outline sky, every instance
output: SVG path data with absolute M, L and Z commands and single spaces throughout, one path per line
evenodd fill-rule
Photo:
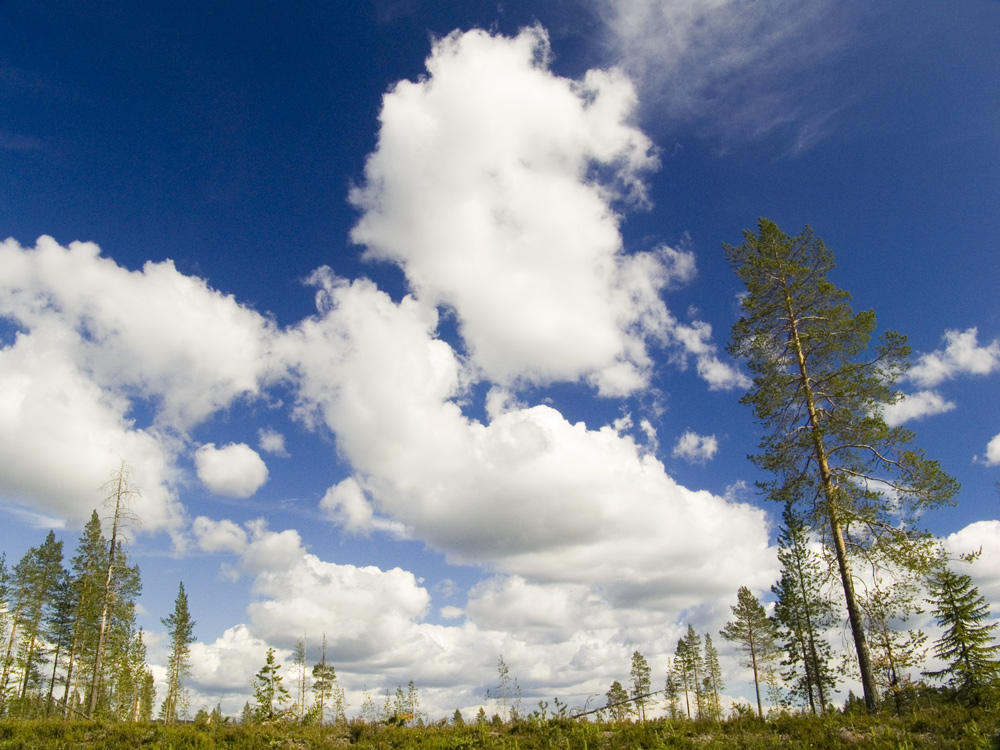
M 54 528 L 70 555 L 112 472 L 126 460 L 140 489 L 128 552 L 143 572 L 139 616 L 158 678 L 165 660 L 163 624 L 183 581 L 195 622 L 190 703 L 238 713 L 270 646 L 286 661 L 297 638 L 306 637 L 311 663 L 323 637 L 354 716 L 364 697 L 414 682 L 430 718 L 486 708 L 501 654 L 529 712 L 542 699 L 595 708 L 614 679 L 627 682 L 632 651 L 646 655 L 656 688 L 687 625 L 717 635 L 742 585 L 765 597 L 778 575 L 775 542 L 781 510 L 759 496 L 751 461 L 761 430 L 739 400 L 751 381 L 725 350 L 742 288 L 721 250 L 766 216 L 792 236 L 809 224 L 836 256 L 832 281 L 852 293 L 856 309 L 875 309 L 879 327 L 909 335 L 913 367 L 899 385 L 907 398 L 887 415 L 963 485 L 955 506 L 927 514 L 925 524 L 953 553 L 984 548 L 971 574 L 1000 613 L 1000 313 L 1000 186 L 1000 2 L 813 0 L 573 0 L 437 3 L 422 0 L 306 1 L 297 4 L 4 0 L 0 13 L 0 545 L 11 563 Z M 730 698 L 748 697 L 750 678 L 718 635 Z

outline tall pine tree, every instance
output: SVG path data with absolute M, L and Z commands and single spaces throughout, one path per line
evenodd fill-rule
M 190 646 L 196 639 L 193 632 L 195 623 L 190 616 L 187 597 L 182 583 L 180 583 L 174 611 L 169 617 L 160 620 L 167 629 L 170 646 L 167 667 L 167 691 L 161 713 L 165 723 L 177 722 L 181 704 L 183 679 L 190 671 Z
M 916 522 L 923 511 L 951 501 L 959 485 L 911 444 L 913 435 L 901 426 L 889 427 L 882 416 L 884 408 L 900 398 L 892 386 L 908 367 L 906 337 L 888 331 L 872 356 L 865 356 L 876 323 L 873 311 L 852 312 L 848 294 L 826 280 L 834 265 L 832 254 L 808 227 L 799 237 L 788 238 L 772 221 L 761 218 L 758 233 L 745 231 L 742 246 L 724 246 L 728 259 L 746 286 L 747 294 L 741 298 L 743 317 L 733 325 L 729 353 L 746 360 L 755 387 L 743 398 L 767 431 L 753 460 L 762 469 L 778 477 L 764 485 L 772 499 L 801 506 L 812 529 L 833 552 L 847 608 L 867 709 L 875 712 L 879 699 L 852 568 L 852 556 L 863 555 L 867 566 L 881 566 L 881 555 L 889 555 L 893 563 L 927 568 L 925 537 Z
M 741 587 L 738 592 L 737 604 L 730 607 L 735 618 L 727 623 L 720 633 L 726 640 L 736 643 L 743 651 L 745 656 L 744 665 L 752 669 L 759 717 L 763 718 L 762 701 L 760 687 L 768 667 L 768 662 L 773 660 L 777 654 L 777 629 L 774 621 L 768 617 L 761 603 L 747 587 Z
M 67 657 L 62 701 L 64 716 L 68 716 L 73 709 L 70 696 L 88 690 L 81 682 L 81 674 L 91 675 L 96 653 L 108 555 L 107 542 L 103 535 L 100 519 L 95 509 L 90 519 L 85 526 L 77 547 L 76 554 L 71 561 L 71 585 L 75 612 L 73 618 L 73 633 Z
M 714 645 L 710 634 L 706 633 L 704 639 L 704 673 L 703 686 L 705 717 L 716 721 L 722 719 L 722 707 L 720 694 L 724 687 L 722 671 L 717 650 Z
M 46 658 L 47 646 L 43 638 L 46 633 L 47 618 L 64 574 L 62 565 L 63 555 L 63 543 L 55 539 L 54 532 L 50 531 L 42 545 L 29 550 L 15 568 L 15 579 L 19 594 L 18 619 L 19 645 L 17 649 L 16 664 L 20 672 L 21 679 L 17 694 L 23 712 L 28 708 L 25 704 L 29 696 L 29 691 L 40 692 L 43 678 L 40 668 Z
M 646 659 L 637 649 L 632 656 L 630 673 L 631 679 L 631 698 L 636 707 L 640 721 L 646 721 L 645 708 L 649 700 L 648 696 L 651 690 L 651 682 L 650 677 L 651 671 Z
M 335 667 L 327 661 L 327 640 L 324 632 L 321 646 L 320 659 L 314 666 L 312 671 L 314 703 L 318 716 L 319 723 L 324 724 L 326 711 L 334 697 L 334 692 L 337 688 Z M 335 715 L 335 722 L 340 718 Z
M 124 459 L 103 488 L 106 492 L 105 505 L 112 510 L 111 535 L 108 545 L 108 556 L 104 582 L 98 633 L 90 684 L 87 715 L 93 718 L 97 709 L 104 677 L 103 664 L 108 636 L 111 628 L 116 604 L 115 595 L 117 588 L 116 579 L 125 569 L 120 554 L 126 530 L 130 523 L 137 524 L 139 520 L 131 509 L 132 500 L 141 493 L 134 482 L 132 467 Z

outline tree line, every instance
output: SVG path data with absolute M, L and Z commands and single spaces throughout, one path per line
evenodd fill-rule
M 105 486 L 110 536 L 105 536 L 103 521 L 95 508 L 84 527 L 74 554 L 65 565 L 63 544 L 51 530 L 41 544 L 28 550 L 11 569 L 0 554 L 0 717 L 17 718 L 63 717 L 137 722 L 153 719 L 157 685 L 148 663 L 144 632 L 136 623 L 136 601 L 142 589 L 139 566 L 130 563 L 125 542 L 129 529 L 140 523 L 130 504 L 139 493 L 129 465 L 123 461 Z M 181 582 L 174 612 L 164 620 L 171 646 L 167 667 L 167 692 L 159 717 L 171 724 L 186 712 L 186 695 L 181 687 L 189 669 L 189 645 L 195 640 L 185 592 Z
M 135 521 L 128 504 L 136 492 L 128 465 L 123 463 L 106 487 L 111 529 L 110 538 L 105 537 L 97 510 L 84 527 L 76 551 L 65 568 L 63 545 L 51 531 L 40 545 L 30 548 L 16 565 L 9 568 L 4 554 L 0 561 L 0 716 L 21 718 L 58 715 L 137 721 L 151 717 L 155 695 L 153 675 L 146 663 L 146 649 L 142 630 L 136 627 L 135 601 L 141 590 L 139 567 L 130 563 L 123 542 L 127 525 Z

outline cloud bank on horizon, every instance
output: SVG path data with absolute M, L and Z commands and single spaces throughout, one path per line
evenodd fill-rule
M 101 485 L 124 456 L 144 489 L 136 510 L 147 532 L 171 534 L 178 554 L 218 554 L 224 576 L 253 581 L 245 621 L 193 649 L 193 679 L 200 694 L 244 690 L 267 644 L 288 648 L 301 632 L 326 633 L 339 672 L 360 704 L 361 676 L 401 685 L 418 673 L 429 707 L 480 704 L 469 670 L 490 675 L 498 652 L 520 666 L 521 686 L 583 695 L 603 691 L 636 644 L 658 654 L 672 653 L 685 615 L 716 623 L 739 584 L 764 591 L 778 576 L 767 515 L 734 491 L 724 496 L 682 486 L 655 455 L 656 431 L 648 420 L 623 419 L 597 426 L 572 421 L 536 394 L 552 384 L 584 385 L 594 398 L 614 400 L 645 393 L 662 361 L 701 380 L 706 391 L 742 391 L 750 382 L 722 353 L 710 324 L 690 313 L 682 323 L 666 302 L 698 274 L 694 254 L 681 246 L 628 251 L 619 232 L 623 214 L 646 202 L 645 178 L 658 167 L 657 149 L 637 125 L 637 90 L 620 70 L 592 70 L 576 81 L 552 73 L 547 33 L 536 25 L 511 38 L 480 31 L 456 32 L 435 42 L 422 79 L 397 83 L 383 98 L 377 143 L 349 200 L 360 213 L 351 236 L 371 261 L 398 265 L 408 291 L 398 301 L 368 278 L 345 279 L 323 266 L 306 280 L 316 297 L 316 313 L 285 327 L 166 261 L 129 272 L 90 243 L 59 244 L 43 236 L 32 249 L 9 239 L 0 246 L 0 313 L 14 332 L 0 351 L 0 493 L 6 503 L 78 527 L 95 505 L 86 491 Z M 281 410 L 316 435 L 330 431 L 349 474 L 318 490 L 316 509 L 340 533 L 421 542 L 456 566 L 475 566 L 484 576 L 452 604 L 433 612 L 429 586 L 411 571 L 330 562 L 308 549 L 295 529 L 271 530 L 264 519 L 243 523 L 197 514 L 183 499 L 195 480 L 214 495 L 236 501 L 252 499 L 269 480 L 268 462 L 290 454 L 285 439 L 267 424 L 255 428 L 260 453 L 247 443 L 203 439 L 212 420 L 245 403 Z M 613 31 L 639 54 L 624 65 L 646 85 L 670 86 L 676 118 L 703 111 L 708 88 L 683 84 L 677 72 L 699 66 L 717 51 L 717 40 L 761 28 L 768 4 L 733 2 L 613 6 Z M 919 357 L 906 382 L 919 389 L 886 413 L 895 424 L 956 408 L 936 387 L 960 375 L 986 376 L 1000 370 L 1000 341 L 981 346 L 972 328 L 945 333 L 945 348 Z M 724 438 L 687 429 L 672 447 L 672 457 L 698 465 L 711 461 L 724 449 Z M 714 65 L 766 77 L 765 53 L 794 32 L 786 28 Z M 757 135 L 778 126 L 773 112 L 746 110 L 737 126 Z M 976 526 L 948 539 L 956 547 L 1000 535 L 994 526 Z M 985 463 L 1000 464 L 1000 434 L 985 448 Z M 667 30 L 677 44 L 651 48 L 649 35 Z M 804 24 L 822 23 L 829 8 L 820 3 Z M 790 115 L 816 134 L 825 121 Z

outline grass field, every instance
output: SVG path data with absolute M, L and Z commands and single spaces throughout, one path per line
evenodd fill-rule
M 639 723 L 600 723 L 560 718 L 519 722 L 500 726 L 491 725 L 404 727 L 378 726 L 355 722 L 345 726 L 306 726 L 284 723 L 246 726 L 228 723 L 215 726 L 188 724 L 175 725 L 83 722 L 54 720 L 0 721 L 0 749 L 21 748 L 36 750 L 130 750 L 134 748 L 181 750 L 318 750 L 353 747 L 363 750 L 462 750 L 478 748 L 485 750 L 622 750 L 634 748 L 696 748 L 700 750 L 792 748 L 821 748 L 892 749 L 946 748 L 958 750 L 1000 750 L 1000 713 L 994 710 L 936 706 L 901 717 L 833 714 L 824 717 L 785 715 L 763 721 L 745 717 L 722 722 L 674 722 L 655 720 Z

